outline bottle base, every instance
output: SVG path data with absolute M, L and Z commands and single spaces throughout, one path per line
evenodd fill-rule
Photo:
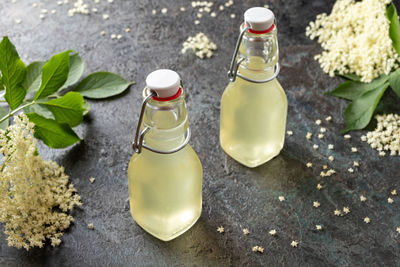
M 147 227 L 138 220 L 137 220 L 133 214 L 132 215 L 132 216 L 136 223 L 138 225 L 145 231 L 158 239 L 159 239 L 166 242 L 174 239 L 183 234 L 188 230 L 197 222 L 201 215 L 201 210 L 200 212 L 191 222 L 175 232 L 171 233 L 166 233 L 156 232 L 153 230 Z
M 247 156 L 240 153 L 236 150 L 231 148 L 232 147 L 225 147 L 221 141 L 221 146 L 225 152 L 225 153 L 238 162 L 243 165 L 250 168 L 254 168 L 259 166 L 269 161 L 278 155 L 279 155 L 283 147 L 283 145 L 272 149 L 268 149 L 269 153 L 261 156 L 255 157 Z

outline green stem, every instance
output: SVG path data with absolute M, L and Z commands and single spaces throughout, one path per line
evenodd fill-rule
M 0 119 L 0 123 L 1 123 L 12 116 L 19 111 L 29 106 L 36 104 L 36 101 L 33 101 L 31 102 L 21 106 L 14 110 L 10 112 L 2 118 Z
M 62 97 L 58 94 L 56 93 L 51 95 L 47 96 L 50 98 L 58 98 Z

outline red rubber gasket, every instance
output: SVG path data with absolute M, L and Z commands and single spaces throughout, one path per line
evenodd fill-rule
M 152 98 L 153 100 L 160 101 L 170 101 L 175 99 L 179 97 L 182 93 L 182 88 L 179 88 L 179 89 L 175 95 L 169 97 L 163 98 L 158 97 L 154 96 Z
M 274 29 L 275 25 L 273 24 L 272 23 L 271 27 L 263 31 L 256 31 L 251 29 L 247 30 L 251 33 L 256 34 L 265 34 L 270 32 Z M 247 27 L 247 23 L 245 26 Z

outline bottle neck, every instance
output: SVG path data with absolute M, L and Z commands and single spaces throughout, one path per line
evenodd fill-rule
M 245 58 L 240 65 L 239 70 L 242 75 L 246 75 L 256 76 L 260 79 L 266 79 L 270 77 L 274 74 L 274 68 L 278 61 L 279 57 L 279 53 L 277 37 L 277 29 L 275 26 L 272 31 L 264 34 L 258 34 L 252 33 L 248 31 L 244 34 L 239 50 L 239 58 Z M 245 27 L 244 24 L 241 27 L 241 31 Z
M 148 102 L 146 108 L 143 119 L 143 128 L 148 127 L 151 129 L 146 133 L 144 140 L 147 146 L 160 150 L 172 150 L 182 145 L 185 140 L 185 134 L 189 125 L 186 104 L 184 98 L 184 93 L 182 89 L 182 94 L 177 98 L 170 101 L 158 101 L 153 99 Z

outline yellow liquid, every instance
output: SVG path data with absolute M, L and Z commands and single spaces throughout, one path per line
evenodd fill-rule
M 171 154 L 159 154 L 143 148 L 141 154 L 134 154 L 129 164 L 128 175 L 130 202 L 130 211 L 135 221 L 147 232 L 164 241 L 168 241 L 182 234 L 192 226 L 200 218 L 202 207 L 202 182 L 203 174 L 201 162 L 192 148 L 189 144 L 179 151 Z M 159 128 L 150 130 L 145 138 L 146 145 L 163 150 L 170 150 L 182 144 L 184 138 L 182 134 L 187 128 L 186 107 L 183 112 L 163 111 L 152 114 L 152 122 L 156 121 Z M 171 127 L 177 120 L 182 122 L 176 127 Z M 145 117 L 145 121 L 151 122 Z
M 249 167 L 256 167 L 268 161 L 279 154 L 284 144 L 287 110 L 287 99 L 283 89 L 277 79 L 271 81 L 266 83 L 256 83 L 248 82 L 238 77 L 235 81 L 227 86 L 222 96 L 221 102 L 220 125 L 220 143 L 225 152 L 240 163 Z M 256 79 L 265 79 L 273 75 L 273 70 L 266 71 L 258 71 L 241 68 L 239 72 L 246 77 Z M 252 64 L 253 69 L 259 69 L 256 64 Z

